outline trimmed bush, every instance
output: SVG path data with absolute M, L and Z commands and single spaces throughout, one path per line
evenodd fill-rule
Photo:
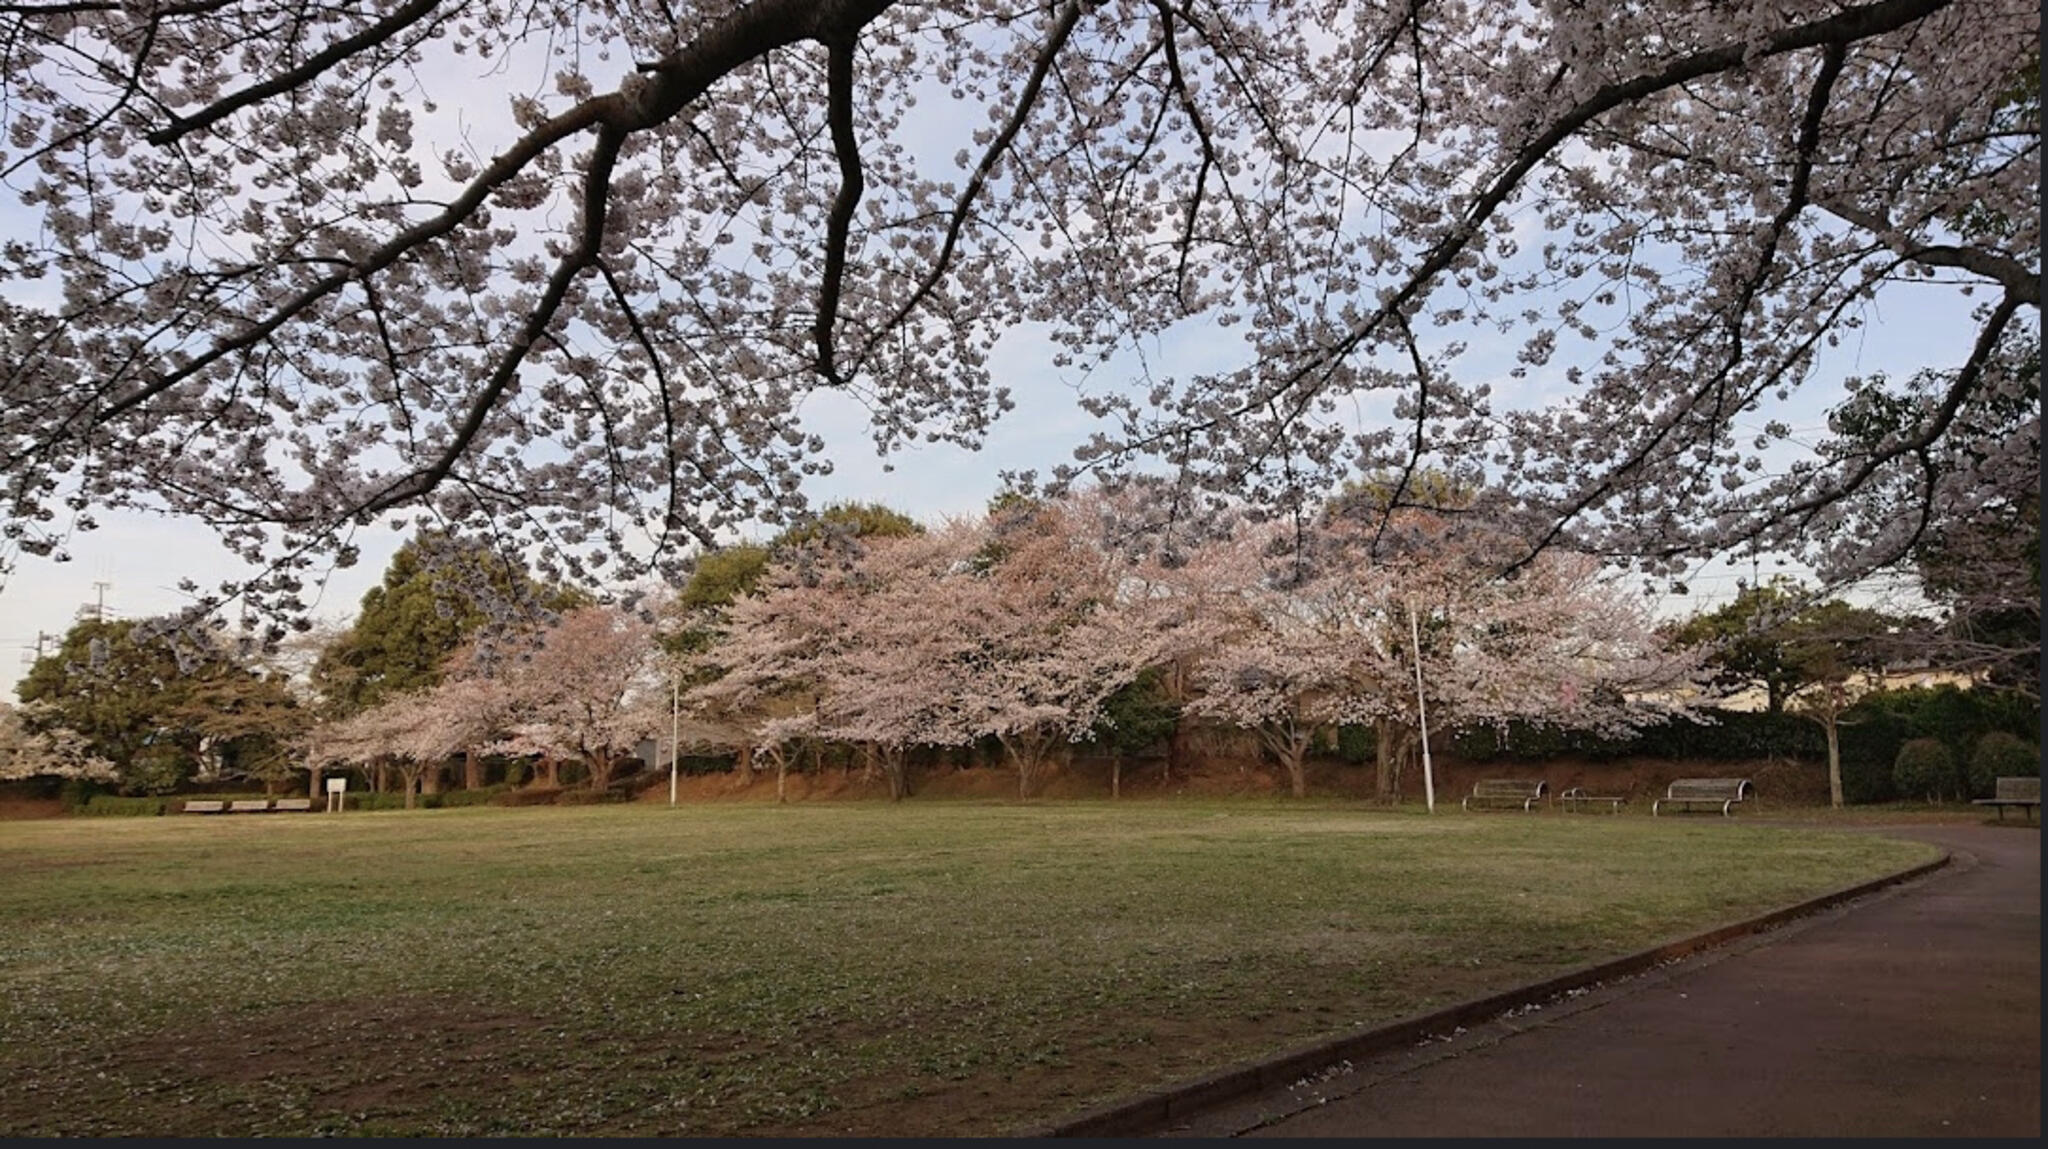
M 1969 760 L 1968 779 L 1972 797 L 1991 797 L 1995 789 L 1996 779 L 2000 777 L 2036 776 L 2040 774 L 2039 750 L 2013 734 L 2003 731 L 1992 731 L 1979 740 Z
M 1769 758 L 1793 758 L 1817 762 L 1825 757 L 1825 738 L 1818 725 L 1793 715 L 1708 709 L 1702 711 L 1699 722 L 1686 717 L 1647 726 L 1631 737 L 1609 738 L 1594 732 L 1514 721 L 1503 727 L 1487 725 L 1458 730 L 1451 737 L 1452 751 L 1468 762 L 1539 761 L 1563 755 L 1599 760 L 1638 757 L 1699 761 L 1744 761 Z
M 1917 738 L 1907 742 L 1900 749 L 1893 768 L 1894 783 L 1899 793 L 1909 799 L 1925 798 L 1937 801 L 1952 789 L 1955 772 L 1953 756 L 1942 742 L 1933 738 Z
M 536 788 L 506 790 L 491 799 L 490 805 L 512 807 L 556 804 L 558 798 L 563 794 L 562 790 L 555 788 L 536 787 Z
M 556 804 L 561 805 L 586 805 L 622 802 L 632 800 L 633 794 L 631 790 L 613 787 L 604 789 L 584 788 L 560 791 Z
M 96 817 L 149 816 L 160 816 L 182 804 L 183 799 L 155 796 L 131 797 L 100 794 L 94 796 L 74 811 L 80 815 Z
M 351 790 L 346 795 L 345 809 L 353 811 L 401 810 L 406 807 L 405 794 L 401 791 L 376 792 Z M 424 799 L 437 796 L 416 795 L 415 802 L 416 808 L 425 807 Z
M 476 806 L 491 804 L 499 795 L 508 791 L 509 787 L 501 785 L 471 790 L 461 790 L 447 791 L 439 795 L 439 806 L 443 808 L 452 808 Z
M 62 780 L 58 795 L 64 810 L 69 813 L 78 813 L 89 804 L 92 799 L 102 793 L 101 785 L 92 780 L 75 777 L 69 777 Z

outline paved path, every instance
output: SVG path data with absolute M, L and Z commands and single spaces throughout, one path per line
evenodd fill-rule
M 1375 1058 L 1186 1120 L 1164 1136 L 2038 1136 L 2040 1132 L 2040 832 L 2030 827 L 1946 825 L 1888 828 L 1885 832 L 1937 843 L 1953 851 L 1955 863 L 1926 877 L 1725 947 L 1428 1045 Z

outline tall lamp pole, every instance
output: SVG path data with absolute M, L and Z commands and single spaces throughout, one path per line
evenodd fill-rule
M 1411 626 L 1411 638 L 1414 654 L 1417 696 L 1426 802 L 1428 810 L 1434 812 L 1434 796 L 1432 766 L 1430 751 L 1419 640 L 1419 627 L 1411 598 L 1407 603 Z
M 672 685 L 670 791 L 670 803 L 673 808 L 677 803 L 677 777 L 679 753 L 679 676 L 672 673 L 671 680 Z

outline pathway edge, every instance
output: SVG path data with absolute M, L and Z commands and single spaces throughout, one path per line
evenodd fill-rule
M 1624 956 L 1583 965 L 1534 982 L 1315 1042 L 1087 1110 L 1058 1122 L 1016 1132 L 1013 1136 L 1035 1138 L 1132 1136 L 1156 1130 L 1177 1119 L 1264 1090 L 1284 1086 L 1339 1063 L 1412 1045 L 1427 1038 L 1468 1028 L 1520 1008 L 1544 1002 L 1583 987 L 1632 975 L 1943 869 L 1954 860 L 1953 852 L 1943 847 L 1936 859 L 1695 934 L 1670 940 Z

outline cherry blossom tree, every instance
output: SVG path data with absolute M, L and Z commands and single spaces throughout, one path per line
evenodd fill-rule
M 583 761 L 588 767 L 592 788 L 606 789 L 621 757 L 656 730 L 637 695 L 666 693 L 657 665 L 652 625 L 635 613 L 608 606 L 588 606 L 569 611 L 541 634 L 537 648 L 521 654 L 504 673 L 505 708 L 512 716 L 509 738 L 501 745 L 509 749 Z
M 1127 585 L 1136 573 L 1121 552 L 1103 545 L 1092 499 L 1076 495 L 1065 500 L 997 508 L 980 524 L 985 540 L 974 562 L 951 572 L 939 597 L 944 612 L 932 622 L 967 637 L 972 645 L 950 660 L 947 687 L 972 732 L 996 737 L 1018 773 L 1020 797 L 1034 793 L 1052 752 L 1085 737 L 1099 721 L 1108 698 L 1147 668 L 1171 659 L 1184 632 L 1165 624 L 1165 612 L 1129 610 L 1119 596 L 1144 587 Z
M 737 717 L 754 732 L 754 745 L 777 749 L 798 738 L 820 738 L 854 745 L 881 769 L 896 800 L 910 793 L 907 754 L 915 746 L 967 746 L 982 734 L 961 707 L 955 676 L 977 652 L 979 636 L 948 622 L 955 604 L 947 578 L 970 564 L 984 539 L 968 523 L 950 523 L 922 535 L 872 540 L 823 552 L 801 552 L 770 569 L 763 594 L 734 603 L 722 638 L 705 657 L 715 675 L 690 693 L 693 714 Z
M 1118 603 L 1131 562 L 1101 543 L 1097 514 L 1079 497 L 1055 502 L 1019 501 L 977 520 L 958 520 L 919 536 L 871 539 L 829 557 L 804 559 L 772 570 L 765 594 L 733 604 L 728 633 L 707 655 L 714 677 L 691 693 L 693 714 L 751 716 L 757 744 L 781 765 L 784 745 L 799 737 L 854 743 L 876 758 L 898 798 L 908 791 L 904 757 L 913 747 L 960 747 L 994 737 L 1018 775 L 1020 796 L 1033 794 L 1058 749 L 1089 734 L 1110 695 L 1164 656 L 1172 630 L 1157 624 L 1162 615 L 1125 612 Z
M 1516 540 L 1474 529 L 1446 530 L 1437 516 L 1410 512 L 1393 521 L 1436 541 L 1375 562 L 1368 552 L 1373 536 L 1325 523 L 1308 549 L 1296 546 L 1285 527 L 1254 533 L 1208 558 L 1236 575 L 1240 605 L 1233 634 L 1201 666 L 1195 712 L 1258 730 L 1262 743 L 1286 770 L 1294 795 L 1306 794 L 1305 759 L 1317 729 L 1338 724 L 1375 725 L 1380 733 L 1379 789 L 1383 800 L 1395 796 L 1403 747 L 1416 743 L 1424 710 L 1444 728 L 1525 721 L 1620 733 L 1666 716 L 1695 677 L 1698 656 L 1664 651 L 1643 598 L 1622 588 L 1592 557 L 1547 549 L 1507 578 L 1494 575 L 1496 554 Z
M 464 746 L 463 733 L 449 710 L 437 705 L 436 687 L 396 693 L 374 706 L 343 719 L 325 723 L 312 739 L 309 755 L 317 770 L 340 764 L 363 764 L 374 770 L 395 769 L 400 777 L 406 809 L 413 809 L 425 772 L 438 767 Z
M 0 701 L 0 782 L 44 776 L 112 782 L 118 780 L 119 773 L 112 763 L 94 753 L 89 738 L 60 726 L 24 721 L 22 708 Z
M 0 242 L 0 450 L 8 548 L 54 556 L 108 508 L 155 508 L 205 519 L 258 573 L 220 589 L 293 619 L 324 563 L 351 563 L 362 524 L 393 515 L 539 550 L 551 577 L 623 577 L 732 527 L 801 510 L 806 481 L 830 466 L 804 404 L 824 393 L 863 403 L 879 450 L 932 439 L 974 445 L 1012 401 L 990 367 L 997 339 L 1020 323 L 1043 324 L 1098 427 L 1077 463 L 1100 474 L 1156 465 L 1188 487 L 1296 507 L 1350 474 L 1478 462 L 1514 497 L 1531 553 L 1563 541 L 1667 575 L 1726 550 L 1791 549 L 1845 578 L 1910 551 L 1915 515 L 1851 531 L 1856 494 L 1894 468 L 1976 446 L 1970 410 L 2025 388 L 1996 349 L 2039 339 L 2039 10 L 2020 0 L 1608 0 L 1513 5 L 1349 0 L 1062 0 L 1024 9 L 996 0 L 713 0 L 520 5 L 497 1 L 5 0 L 0 7 L 0 180 L 23 201 Z M 1823 356 L 1886 303 L 1931 283 L 1975 291 L 1965 342 L 1930 401 L 1870 442 L 1831 434 L 1805 455 L 1785 414 L 1797 393 L 1843 395 Z M 1146 353 L 1163 338 L 1227 327 L 1243 346 L 1194 374 L 1155 371 Z M 1909 491 L 1914 507 L 1942 517 L 1975 505 L 1968 477 L 1940 470 Z M 1517 359 L 1507 382 L 1474 350 L 1506 333 Z

